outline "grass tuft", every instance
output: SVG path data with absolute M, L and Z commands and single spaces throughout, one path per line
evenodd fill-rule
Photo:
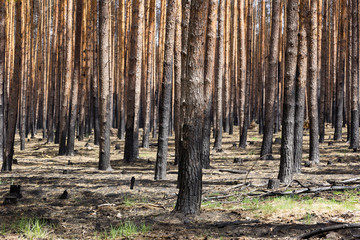
M 17 232 L 20 234 L 24 235 L 27 239 L 49 239 L 50 229 L 54 226 L 47 224 L 47 222 L 41 219 L 31 218 L 32 219 L 22 218 L 20 220 L 13 224 L 15 224 L 12 228 Z
M 109 239 L 128 238 L 133 237 L 142 233 L 146 233 L 146 232 L 150 231 L 151 228 L 144 223 L 143 222 L 140 226 L 132 222 L 128 221 L 121 223 L 117 226 L 113 226 L 111 225 L 109 230 L 105 231 L 102 233 L 95 233 L 95 238 L 98 239 Z

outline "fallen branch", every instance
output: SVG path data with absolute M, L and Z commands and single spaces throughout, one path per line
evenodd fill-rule
M 227 195 L 217 196 L 204 198 L 204 201 L 214 200 L 225 199 L 229 197 L 232 197 L 236 195 L 237 194 L 229 194 L 231 195 Z
M 107 203 L 103 204 L 101 204 L 96 207 L 98 208 L 106 206 L 115 206 L 115 204 Z
M 337 182 L 336 181 L 328 180 L 327 182 L 333 185 L 342 184 L 351 184 L 359 182 L 360 178 L 352 178 L 350 179 L 349 179 Z
M 225 222 L 221 222 L 209 225 L 211 226 L 209 227 L 223 228 L 228 226 L 239 225 L 245 224 L 260 223 L 260 221 L 258 220 L 247 220 L 243 221 L 239 221 Z
M 339 230 L 343 229 L 356 228 L 360 228 L 360 224 L 343 224 L 339 225 L 335 225 L 327 227 L 324 227 L 316 230 L 309 233 L 304 234 L 298 237 L 298 239 L 307 239 L 313 236 L 323 233 L 331 231 Z
M 225 169 L 221 169 L 218 171 L 223 172 L 227 172 L 237 174 L 246 174 L 249 172 L 245 170 L 237 170 Z
M 295 195 L 309 193 L 317 193 L 327 191 L 339 191 L 355 189 L 360 189 L 360 185 L 357 185 L 353 186 L 334 186 L 315 188 L 311 189 L 311 188 L 302 189 L 294 191 L 282 192 L 268 192 L 264 194 L 252 194 L 249 196 L 260 196 L 264 197 L 269 196 L 282 196 Z

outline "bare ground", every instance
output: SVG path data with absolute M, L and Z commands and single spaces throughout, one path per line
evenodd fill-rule
M 111 155 L 113 172 L 97 171 L 98 147 L 93 144 L 90 137 L 89 147 L 84 147 L 88 140 L 76 143 L 77 156 L 57 156 L 58 146 L 41 139 L 39 134 L 36 138 L 28 140 L 25 151 L 19 151 L 19 140 L 16 140 L 15 157 L 18 161 L 11 173 L 0 173 L 0 198 L 8 193 L 10 183 L 21 185 L 23 197 L 16 205 L 0 205 L 0 225 L 10 225 L 18 219 L 34 217 L 47 221 L 55 226 L 48 238 L 61 239 L 94 239 L 100 231 L 108 230 L 110 225 L 115 226 L 121 222 L 129 221 L 139 224 L 145 224 L 150 227 L 150 231 L 131 237 L 135 239 L 292 239 L 306 232 L 336 223 L 359 223 L 360 217 L 359 191 L 355 193 L 355 203 L 350 210 L 342 207 L 324 206 L 304 208 L 280 209 L 273 211 L 265 211 L 244 205 L 245 200 L 251 201 L 250 193 L 260 194 L 268 191 L 266 187 L 269 178 L 277 178 L 279 159 L 279 144 L 273 147 L 275 160 L 258 160 L 262 139 L 255 129 L 250 131 L 248 140 L 253 143 L 243 150 L 233 146 L 239 139 L 238 132 L 231 136 L 225 133 L 223 141 L 223 153 L 211 152 L 211 169 L 203 170 L 203 196 L 204 202 L 201 214 L 193 217 L 185 216 L 172 212 L 176 202 L 176 195 L 178 191 L 176 187 L 177 167 L 173 165 L 174 159 L 174 138 L 170 138 L 170 145 L 168 169 L 168 179 L 163 181 L 153 181 L 156 152 L 156 139 L 151 140 L 152 148 L 140 150 L 140 159 L 135 163 L 130 165 L 123 163 L 124 140 L 117 140 L 114 133 L 112 138 Z M 330 139 L 321 146 L 321 165 L 302 169 L 302 173 L 293 177 L 303 185 L 311 187 L 329 185 L 328 180 L 335 181 L 359 177 L 360 173 L 359 154 L 350 151 L 345 141 L 338 141 L 329 146 Z M 357 239 L 360 235 L 360 230 L 352 229 L 320 236 L 329 239 Z M 317 204 L 323 199 L 343 200 L 342 195 L 331 192 L 308 194 L 307 197 L 316 199 Z M 3 232 L 0 239 L 19 239 L 25 237 L 16 232 Z M 303 161 L 308 159 L 308 131 L 305 132 Z M 280 191 L 288 189 L 295 190 L 302 187 L 296 182 L 288 186 L 281 186 Z M 219 171 L 225 169 L 250 171 L 248 175 Z M 57 199 L 66 189 L 70 197 L 65 200 Z M 136 178 L 134 191 L 129 189 L 131 176 Z M 234 163 L 234 158 L 240 158 L 244 160 L 242 164 Z M 326 139 L 334 132 L 328 127 Z M 117 143 L 121 144 L 121 150 L 114 150 Z M 247 186 L 241 186 L 246 181 L 252 183 Z

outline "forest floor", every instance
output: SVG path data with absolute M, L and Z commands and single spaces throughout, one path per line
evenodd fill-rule
M 232 145 L 238 142 L 239 136 L 237 132 L 231 136 L 225 133 L 223 140 L 223 152 L 211 151 L 211 169 L 203 170 L 203 196 L 202 211 L 200 215 L 192 217 L 183 216 L 172 212 L 176 203 L 176 194 L 177 166 L 173 166 L 174 158 L 174 137 L 170 138 L 167 180 L 154 181 L 154 171 L 156 155 L 156 139 L 152 139 L 150 149 L 140 149 L 140 159 L 131 165 L 123 163 L 124 141 L 116 138 L 115 131 L 111 139 L 111 164 L 114 170 L 110 172 L 97 171 L 98 161 L 98 147 L 89 139 L 76 143 L 77 156 L 58 156 L 58 145 L 46 143 L 39 134 L 34 138 L 27 141 L 25 151 L 19 151 L 19 138 L 16 142 L 15 154 L 18 164 L 14 165 L 12 173 L 0 173 L 0 204 L 8 192 L 11 184 L 21 185 L 22 197 L 16 205 L 0 205 L 0 235 L 0 239 L 115 239 L 120 238 L 143 239 L 292 239 L 307 232 L 326 226 L 344 223 L 360 223 L 360 188 L 345 191 L 335 190 L 304 194 L 291 194 L 287 196 L 264 196 L 273 190 L 267 190 L 268 179 L 277 179 L 280 156 L 279 152 L 280 144 L 275 144 L 273 148 L 275 160 L 258 160 L 262 139 L 255 128 L 250 130 L 248 141 L 252 143 L 244 151 Z M 328 127 L 325 143 L 320 145 L 321 159 L 320 165 L 306 168 L 302 164 L 302 173 L 294 176 L 295 181 L 287 186 L 281 185 L 277 192 L 298 190 L 307 187 L 311 189 L 319 187 L 330 186 L 329 181 L 338 181 L 360 177 L 360 154 L 349 150 L 346 141 L 331 141 L 333 130 Z M 359 239 L 360 229 L 349 229 L 336 232 L 330 232 L 316 236 L 328 239 Z M 305 129 L 303 161 L 308 160 L 309 144 L 309 131 Z M 134 189 L 130 190 L 130 180 L 134 176 L 136 180 Z M 68 199 L 58 199 L 65 189 L 68 193 Z M 234 158 L 241 158 L 243 163 L 234 163 Z M 358 180 L 346 186 L 356 186 L 360 181 Z M 122 150 L 115 150 L 115 144 L 120 144 Z M 224 170 L 240 171 L 233 173 Z M 88 141 L 90 147 L 84 147 Z M 240 173 L 247 170 L 248 174 Z

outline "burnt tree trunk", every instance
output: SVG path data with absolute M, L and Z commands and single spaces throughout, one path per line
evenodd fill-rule
M 286 31 L 287 37 L 285 57 L 285 68 L 284 91 L 283 116 L 282 125 L 282 131 L 281 154 L 280 166 L 278 178 L 282 181 L 280 182 L 289 183 L 292 179 L 294 152 L 294 138 L 295 104 L 295 81 L 297 60 L 298 48 L 298 0 L 289 0 L 287 4 L 287 26 Z
M 217 55 L 218 55 L 216 64 L 215 87 L 215 98 L 216 110 L 215 133 L 215 138 L 214 149 L 221 152 L 222 148 L 223 114 L 223 82 L 224 68 L 223 70 L 224 62 L 224 26 L 225 28 L 224 22 L 225 12 L 224 14 L 225 8 L 225 0 L 219 0 L 218 21 L 218 26 Z
M 319 124 L 318 115 L 318 101 L 317 97 L 318 83 L 318 79 L 317 75 L 318 71 L 318 57 L 317 53 L 318 49 L 318 40 L 317 36 L 318 30 L 317 2 L 319 0 L 312 0 L 310 8 L 310 16 L 309 47 L 309 108 L 310 134 L 310 145 L 309 160 L 314 164 L 319 164 L 319 129 L 318 122 Z
M 208 5 L 208 0 L 192 0 L 191 5 L 191 10 L 189 28 L 187 67 L 187 75 L 182 84 L 182 105 L 183 117 L 182 128 L 181 157 L 180 161 L 182 166 L 179 170 L 180 179 L 179 186 L 179 192 L 175 210 L 185 214 L 197 214 L 200 212 L 202 189 L 202 174 L 201 157 L 203 141 L 203 121 L 205 106 L 204 101 L 204 66 L 207 17 Z
M 294 163 L 293 167 L 295 173 L 301 173 L 301 165 L 303 146 L 302 148 L 303 140 L 304 117 L 305 111 L 305 93 L 307 74 L 308 70 L 307 66 L 308 62 L 308 50 L 307 35 L 307 31 L 308 6 L 308 1 L 304 0 L 300 0 L 300 21 L 298 53 L 298 62 L 297 66 L 298 72 L 296 79 L 296 103 L 295 110 L 294 149 Z
M 204 73 L 205 81 L 204 89 L 205 105 L 204 122 L 203 141 L 202 158 L 201 160 L 203 168 L 210 169 L 210 146 L 211 124 L 211 117 L 212 101 L 213 97 L 212 92 L 214 72 L 215 62 L 216 36 L 216 31 L 217 15 L 218 5 L 216 0 L 210 0 L 209 3 L 208 24 L 207 29 L 206 50 L 205 65 Z
M 175 29 L 176 7 L 176 0 L 169 0 L 167 7 L 166 27 L 165 44 L 162 87 L 161 93 L 159 109 L 159 124 L 158 145 L 157 156 L 155 170 L 155 180 L 162 180 L 166 179 L 166 172 L 168 149 L 169 125 L 171 106 L 172 82 L 173 78 L 174 46 Z
M 112 169 L 110 163 L 110 130 L 111 126 L 110 115 L 110 80 L 111 82 L 110 73 L 110 67 L 109 63 L 110 59 L 110 40 L 109 42 L 110 34 L 110 15 L 109 8 L 110 0 L 103 0 L 99 2 L 99 91 L 100 97 L 99 101 L 100 113 L 100 136 L 99 147 L 100 145 L 99 154 L 99 170 L 111 171 Z
M 142 62 L 143 34 L 144 2 L 143 0 L 135 0 L 134 3 L 132 16 L 131 37 L 131 42 L 129 68 L 129 81 L 127 101 L 127 110 L 126 133 L 125 142 L 124 159 L 126 163 L 134 162 L 138 156 L 139 152 L 139 145 L 138 141 L 139 131 L 139 123 L 140 101 L 141 68 Z
M 6 35 L 6 31 L 5 33 L 6 25 L 6 14 L 5 1 L 0 1 L 0 162 L 4 162 L 4 135 L 5 131 L 4 124 L 4 85 L 6 73 L 5 72 L 5 63 Z
M 279 41 L 279 37 L 280 7 L 280 0 L 274 0 L 272 7 L 272 17 L 270 47 L 271 51 L 270 54 L 268 75 L 265 86 L 266 92 L 266 104 L 265 108 L 266 112 L 265 116 L 264 131 L 262 146 L 260 155 L 264 159 L 272 159 L 272 141 L 274 130 L 274 122 L 275 116 L 274 112 L 276 87 L 277 82 L 278 68 Z
M 20 93 L 21 77 L 22 66 L 21 63 L 22 54 L 21 43 L 22 38 L 21 33 L 22 20 L 21 15 L 22 10 L 21 7 L 21 1 L 16 1 L 15 6 L 15 21 L 16 27 L 15 34 L 15 38 L 14 67 L 12 79 L 10 83 L 8 105 L 7 128 L 6 133 L 5 154 L 1 171 L 12 171 L 12 163 L 14 151 L 14 146 L 16 126 L 18 110 L 18 105 Z

